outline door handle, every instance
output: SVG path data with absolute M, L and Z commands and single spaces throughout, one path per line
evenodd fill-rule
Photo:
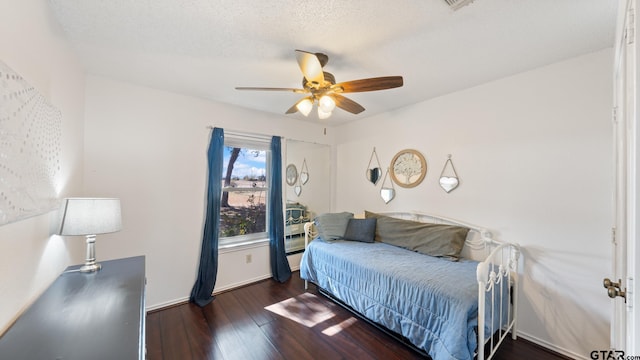
M 603 283 L 604 287 L 607 289 L 607 293 L 610 298 L 615 298 L 619 296 L 624 298 L 626 304 L 626 287 L 623 291 L 622 286 L 622 281 L 623 280 L 619 279 L 618 282 L 613 282 L 608 278 L 604 278 Z

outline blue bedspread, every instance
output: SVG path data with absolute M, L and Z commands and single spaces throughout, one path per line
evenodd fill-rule
M 465 260 L 453 262 L 413 252 L 383 243 L 366 243 L 351 241 L 339 241 L 327 242 L 317 239 L 310 243 L 301 260 L 300 276 L 326 290 L 364 316 L 404 336 L 417 347 L 427 352 L 434 360 L 455 359 L 472 359 L 477 343 L 476 332 L 478 305 L 478 286 L 476 278 L 477 261 Z

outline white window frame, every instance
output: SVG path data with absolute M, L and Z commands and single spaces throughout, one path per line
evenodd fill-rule
M 249 134 L 233 133 L 229 133 L 225 132 L 224 147 L 224 152 L 229 147 L 236 147 L 245 149 L 260 150 L 266 151 L 265 174 L 266 176 L 265 187 L 258 188 L 265 191 L 265 203 L 266 207 L 265 216 L 265 230 L 264 232 L 226 237 L 219 236 L 218 248 L 222 249 L 242 246 L 269 241 L 269 234 L 268 230 L 269 218 L 269 190 L 271 186 L 271 163 L 272 159 L 271 152 L 271 138 L 266 136 Z M 255 191 L 255 188 L 246 189 L 231 187 L 223 187 L 222 191 L 232 192 Z

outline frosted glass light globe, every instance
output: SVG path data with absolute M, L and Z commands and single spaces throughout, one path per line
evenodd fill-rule
M 335 102 L 331 96 L 325 95 L 319 99 L 319 106 L 322 110 L 323 112 L 327 113 L 331 113 L 334 109 L 336 105 Z

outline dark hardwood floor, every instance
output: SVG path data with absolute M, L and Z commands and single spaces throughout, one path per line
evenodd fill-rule
M 320 294 L 313 285 L 306 293 L 298 272 L 294 272 L 291 279 L 283 284 L 267 280 L 217 295 L 216 299 L 204 308 L 188 303 L 148 313 L 146 326 L 147 336 L 147 356 L 148 360 L 202 359 L 420 359 L 424 357 L 365 321 L 359 319 L 346 310 Z M 514 341 L 507 339 L 494 358 L 500 360 L 567 359 L 522 339 Z

